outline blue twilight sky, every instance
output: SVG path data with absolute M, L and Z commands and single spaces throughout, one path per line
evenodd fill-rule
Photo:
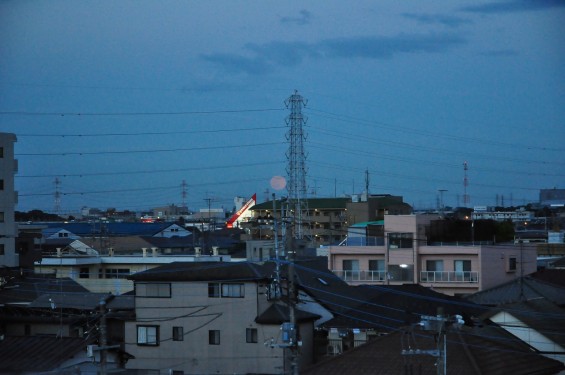
M 417 208 L 435 207 L 441 189 L 444 205 L 463 206 L 465 161 L 467 165 L 469 205 L 516 205 L 538 200 L 540 188 L 565 188 L 565 0 L 548 0 L 310 1 L 101 1 L 53 0 L 45 1 L 0 1 L 0 131 L 16 133 L 18 210 L 55 209 L 55 193 L 59 191 L 61 212 L 77 212 L 81 206 L 138 210 L 185 202 L 195 210 L 208 206 L 232 209 L 234 196 L 250 197 L 255 192 L 261 203 L 272 191 L 270 177 L 286 174 L 287 131 L 285 99 L 296 90 L 308 100 L 305 124 L 308 196 L 329 197 L 362 193 L 368 170 L 370 193 L 398 194 Z

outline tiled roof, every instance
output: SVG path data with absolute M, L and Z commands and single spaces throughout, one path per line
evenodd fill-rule
M 334 318 L 324 323 L 323 326 L 327 328 L 355 328 L 374 329 L 380 332 L 390 332 L 408 324 L 418 323 L 421 315 L 436 315 L 440 307 L 446 315 L 461 315 L 467 323 L 471 324 L 472 318 L 480 315 L 483 310 L 480 306 L 466 302 L 456 297 L 448 296 L 417 284 L 406 284 L 393 286 L 366 286 L 351 287 L 349 294 L 342 296 L 338 301 L 345 302 L 349 305 L 349 309 L 334 312 Z
M 506 305 L 499 306 L 495 309 L 493 309 L 486 314 L 485 317 L 490 317 L 499 312 L 506 312 L 522 322 L 529 327 L 563 347 L 565 347 L 565 315 L 565 309 L 559 307 L 544 298 L 540 298 Z
M 62 338 L 37 336 L 32 337 L 28 336 L 16 337 L 9 336 L 0 341 L 0 373 L 13 374 L 32 372 L 34 373 L 50 371 L 54 371 L 66 361 L 71 359 L 81 352 L 86 350 L 87 342 L 82 338 L 70 338 L 66 337 Z
M 129 279 L 136 281 L 218 281 L 222 280 L 239 281 L 252 281 L 268 279 L 272 274 L 274 267 L 273 263 L 230 262 L 175 262 L 135 274 L 129 276 Z
M 70 278 L 55 278 L 51 276 L 36 274 L 32 274 L 24 277 L 17 277 L 9 278 L 8 283 L 0 288 L 0 305 L 10 303 L 14 304 L 29 303 L 44 294 L 49 293 L 57 294 L 62 293 L 88 293 L 88 290 Z
M 565 288 L 555 284 L 551 284 L 531 276 L 525 276 L 500 285 L 495 287 L 478 292 L 466 298 L 468 300 L 475 303 L 483 305 L 496 306 L 500 304 L 507 304 L 517 302 L 524 300 L 531 300 L 537 298 L 545 298 L 554 303 L 560 306 L 565 306 Z
M 535 279 L 540 280 L 552 284 L 558 285 L 565 288 L 565 269 L 546 269 L 548 268 L 539 270 L 534 273 L 529 275 L 531 277 Z M 565 258 L 560 258 L 565 260 Z
M 98 293 L 84 292 L 80 293 L 47 293 L 40 296 L 31 303 L 29 305 L 30 308 L 42 308 L 46 309 L 55 308 L 85 310 L 93 311 L 98 309 L 102 299 L 108 297 L 109 295 L 105 293 Z
M 153 235 L 166 228 L 172 225 L 172 223 L 161 222 L 149 223 L 145 223 L 135 222 L 131 223 L 127 222 L 117 223 L 102 223 L 98 222 L 94 223 L 80 222 L 73 222 L 71 223 L 49 223 L 47 224 L 50 228 L 55 227 L 61 229 L 65 229 L 73 233 L 82 237 L 86 237 L 93 236 L 93 234 L 98 234 L 102 231 L 109 236 L 147 235 Z
M 498 375 L 555 374 L 565 369 L 563 363 L 541 356 L 503 332 L 494 335 L 490 332 L 482 332 L 481 328 L 469 329 L 464 327 L 460 330 L 452 330 L 447 336 L 447 373 L 461 375 L 479 375 L 483 374 Z M 402 350 L 430 350 L 438 348 L 434 332 L 402 330 L 375 339 L 365 344 L 301 370 L 301 375 L 370 375 L 409 374 L 432 375 L 437 374 L 436 358 L 429 355 L 403 355 Z

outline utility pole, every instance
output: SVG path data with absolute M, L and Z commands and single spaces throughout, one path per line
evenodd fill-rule
M 429 355 L 437 358 L 435 366 L 437 371 L 437 375 L 447 375 L 447 332 L 448 328 L 453 327 L 459 328 L 464 322 L 461 315 L 456 315 L 450 318 L 443 315 L 443 308 L 439 307 L 436 316 L 422 316 L 421 321 L 417 325 L 421 327 L 423 331 L 435 332 L 434 336 L 436 337 L 436 347 L 433 349 L 403 349 L 401 352 L 402 355 Z
M 106 296 L 101 298 L 99 303 L 100 313 L 100 371 L 100 375 L 106 375 L 106 363 L 107 359 L 106 355 L 107 339 L 106 333 L 107 335 L 106 312 Z

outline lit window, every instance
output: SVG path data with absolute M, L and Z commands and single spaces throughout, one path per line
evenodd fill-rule
M 137 344 L 140 345 L 155 346 L 159 345 L 159 326 L 137 326 Z

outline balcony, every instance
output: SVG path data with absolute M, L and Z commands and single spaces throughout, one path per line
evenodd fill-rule
M 420 271 L 420 282 L 425 283 L 478 283 L 479 277 L 479 273 L 476 271 Z
M 371 282 L 386 281 L 386 271 L 382 270 L 378 271 L 371 271 L 349 270 L 333 270 L 332 272 L 341 279 L 345 281 L 360 282 Z

